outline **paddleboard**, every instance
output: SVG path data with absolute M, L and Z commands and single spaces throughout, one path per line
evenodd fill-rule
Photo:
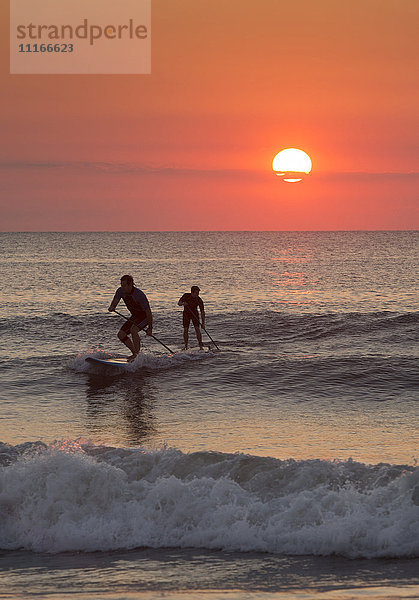
M 129 363 L 126 358 L 103 358 L 91 357 L 87 357 L 85 360 L 92 363 L 110 366 L 115 366 L 119 367 L 124 366 L 126 366 L 131 363 Z

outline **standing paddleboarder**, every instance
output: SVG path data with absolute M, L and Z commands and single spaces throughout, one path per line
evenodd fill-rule
M 152 336 L 153 319 L 148 300 L 145 294 L 139 288 L 135 287 L 132 275 L 123 275 L 121 279 L 121 286 L 117 289 L 114 297 L 108 309 L 109 312 L 113 312 L 121 299 L 123 300 L 132 316 L 126 321 L 117 334 L 122 343 L 132 352 L 132 356 L 127 359 L 132 362 L 138 354 L 141 346 L 139 331 L 143 329 L 147 324 L 146 334 Z
M 183 316 L 183 325 L 184 331 L 183 335 L 184 339 L 184 350 L 188 349 L 189 326 L 191 319 L 194 326 L 198 342 L 201 350 L 204 349 L 202 341 L 202 337 L 200 329 L 200 324 L 205 329 L 205 317 L 204 304 L 202 300 L 199 296 L 200 288 L 197 286 L 191 286 L 191 293 L 186 293 L 178 300 L 178 305 L 184 307 Z M 201 324 L 199 320 L 198 309 L 199 308 L 201 316 Z

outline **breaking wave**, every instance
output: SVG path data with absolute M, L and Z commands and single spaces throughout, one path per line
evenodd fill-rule
M 77 441 L 47 445 L 37 442 L 14 446 L 0 443 L 0 548 L 4 550 L 26 549 L 38 552 L 104 551 L 142 547 L 187 547 L 236 551 L 256 551 L 293 555 L 339 555 L 356 558 L 419 556 L 419 469 L 411 465 L 367 465 L 353 461 L 289 460 L 205 451 L 187 454 L 175 449 L 144 450 L 97 446 Z

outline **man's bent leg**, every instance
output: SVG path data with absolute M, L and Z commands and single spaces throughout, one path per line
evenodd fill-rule
M 140 350 L 141 344 L 138 327 L 134 324 L 131 328 L 131 332 L 133 344 L 133 348 L 134 350 L 133 354 L 136 355 L 138 354 Z
M 125 331 L 121 330 L 118 333 L 118 337 L 123 344 L 129 349 L 134 356 L 136 355 L 135 352 L 134 346 L 131 340 L 128 336 Z

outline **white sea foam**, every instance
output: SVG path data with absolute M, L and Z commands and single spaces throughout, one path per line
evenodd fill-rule
M 352 557 L 395 557 L 419 555 L 419 469 L 409 466 L 380 465 L 369 466 L 351 461 L 331 462 L 321 460 L 287 461 L 242 455 L 205 452 L 187 454 L 171 449 L 155 451 L 89 446 L 81 449 L 78 444 L 63 444 L 42 449 L 38 443 L 33 454 L 28 447 L 1 446 L 0 455 L 9 457 L 0 470 L 0 549 L 22 548 L 45 552 L 113 550 L 140 547 L 188 547 L 242 551 L 264 551 L 273 553 L 327 555 L 336 554 Z
M 210 357 L 215 357 L 211 351 L 205 352 L 191 350 L 185 351 L 181 351 L 171 354 L 166 353 L 159 354 L 146 351 L 140 352 L 134 361 L 116 366 L 97 364 L 86 362 L 86 358 L 91 357 L 103 359 L 112 358 L 111 354 L 101 350 L 91 350 L 80 353 L 68 361 L 67 367 L 77 372 L 107 374 L 133 373 L 145 369 L 153 371 L 169 369 L 183 365 L 192 361 L 203 360 Z

